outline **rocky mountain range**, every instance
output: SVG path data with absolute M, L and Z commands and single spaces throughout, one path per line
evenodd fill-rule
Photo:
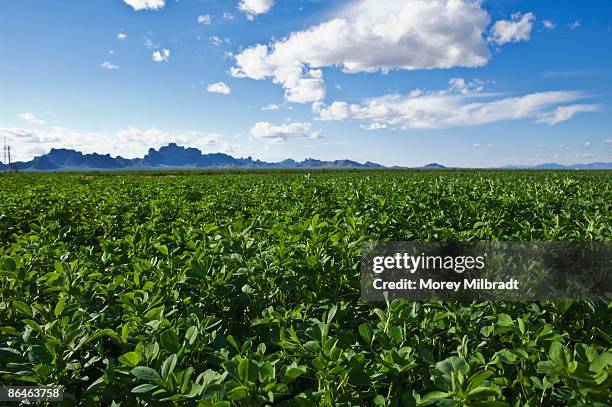
M 230 155 L 222 153 L 204 153 L 196 148 L 185 147 L 171 143 L 158 149 L 150 148 L 147 154 L 141 158 L 126 159 L 120 156 L 114 157 L 108 154 L 103 155 L 98 153 L 86 154 L 75 150 L 60 148 L 53 148 L 48 153 L 34 158 L 33 160 L 13 163 L 12 168 L 24 172 L 48 171 L 122 170 L 185 169 L 222 169 L 226 168 L 261 169 L 317 169 L 379 169 L 388 167 L 368 161 L 364 163 L 348 160 L 324 161 L 310 158 L 300 161 L 289 159 L 278 162 L 268 162 L 246 158 L 236 158 Z M 517 170 L 523 169 L 542 170 L 595 170 L 612 169 L 612 162 L 597 162 L 596 163 L 565 165 L 554 163 L 549 163 L 533 166 L 507 166 L 500 169 Z M 448 168 L 438 163 L 431 163 L 418 168 L 429 169 L 443 169 Z M 0 171 L 4 171 L 7 167 L 0 161 Z
M 14 163 L 13 167 L 21 171 L 113 170 L 164 169 L 213 168 L 385 168 L 381 165 L 370 162 L 361 163 L 350 160 L 323 161 L 309 158 L 299 162 L 291 159 L 273 163 L 258 160 L 254 160 L 250 157 L 244 158 L 235 158 L 230 155 L 221 153 L 202 153 L 198 148 L 188 148 L 171 143 L 158 150 L 151 148 L 143 158 L 126 159 L 120 156 L 114 157 L 108 154 L 104 155 L 95 153 L 91 154 L 84 154 L 78 151 L 67 149 L 51 149 L 49 153 L 35 157 L 32 161 Z M 4 165 L 0 162 L 0 169 L 4 169 Z

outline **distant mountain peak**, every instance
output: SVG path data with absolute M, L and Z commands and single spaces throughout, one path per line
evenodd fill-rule
M 435 163 L 430 163 L 425 165 L 423 168 L 434 169 L 445 169 L 446 167 L 440 164 L 433 162 Z

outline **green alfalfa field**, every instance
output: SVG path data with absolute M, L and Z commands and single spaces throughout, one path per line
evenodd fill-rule
M 7 385 L 64 385 L 64 405 L 339 406 L 513 406 L 562 405 L 611 406 L 612 332 L 610 301 L 556 302 L 366 302 L 360 300 L 360 244 L 367 240 L 519 240 L 523 241 L 608 240 L 612 238 L 612 192 L 610 172 L 434 171 L 211 172 L 203 173 L 16 174 L 0 177 L 0 383 Z

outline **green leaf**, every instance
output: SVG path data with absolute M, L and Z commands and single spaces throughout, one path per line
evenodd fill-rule
M 139 366 L 131 369 L 131 374 L 140 379 L 147 381 L 156 381 L 161 379 L 160 375 L 153 369 L 145 366 Z
M 267 347 L 266 347 L 265 343 L 261 342 L 257 347 L 257 353 L 264 355 L 266 351 Z
M 368 323 L 362 323 L 364 324 L 359 325 L 358 329 L 359 333 L 361 336 L 366 342 L 369 346 L 372 343 L 373 335 L 372 329 Z
M 259 369 L 259 374 L 261 377 L 261 381 L 263 382 L 270 381 L 274 381 L 276 377 L 276 372 L 275 367 L 271 362 L 267 361 L 263 363 L 262 363 Z
M 144 351 L 146 360 L 150 362 L 157 358 L 159 354 L 160 350 L 159 344 L 156 342 L 152 342 L 154 343 L 147 344 L 145 347 Z
M 500 390 L 496 387 L 490 386 L 492 387 L 477 387 L 471 390 L 467 395 L 470 400 L 487 398 L 493 396 L 500 396 L 501 394 Z
M 115 331 L 109 328 L 107 328 L 96 332 L 92 335 L 89 337 L 84 337 L 83 341 L 79 343 L 79 347 L 91 342 L 103 336 L 107 336 L 117 341 L 117 342 L 121 342 L 120 338 L 119 337 Z
M 525 333 L 525 325 L 524 321 L 520 318 L 517 318 L 517 322 L 520 333 L 524 335 Z
M 187 331 L 185 335 L 185 339 L 188 341 L 189 345 L 193 344 L 197 338 L 199 332 L 197 326 L 192 326 L 187 329 Z
M 149 320 L 155 320 L 160 319 L 164 310 L 164 306 L 159 306 L 151 309 L 147 311 L 144 315 L 145 318 Z
M 558 342 L 554 342 L 550 344 L 549 355 L 550 360 L 554 362 L 557 366 L 563 368 L 567 367 L 567 366 L 570 361 L 570 356 L 567 348 Z
M 470 368 L 464 358 L 457 356 L 452 356 L 435 364 L 435 368 L 444 375 L 449 378 L 451 377 L 451 373 L 456 374 L 461 373 L 465 375 L 469 372 Z
M 387 317 L 385 313 L 381 309 L 377 308 L 372 311 L 377 315 L 381 322 L 382 322 L 386 321 Z
M 241 382 L 246 383 L 250 382 L 253 383 L 256 381 L 258 374 L 258 370 L 256 365 L 250 359 L 246 358 L 239 362 L 237 370 L 239 378 Z
M 612 365 L 612 352 L 606 352 L 601 353 L 600 355 L 593 359 L 592 363 L 589 365 L 589 369 L 593 372 L 598 373 L 603 371 Z
M 192 383 L 189 391 L 185 396 L 188 398 L 193 398 L 201 394 L 202 391 L 204 390 L 205 386 L 196 383 Z
M 16 267 L 17 268 L 15 260 L 11 258 L 5 258 L 3 264 L 4 262 L 4 268 L 5 270 L 13 272 L 16 271 Z
M 330 324 L 336 314 L 337 310 L 337 306 L 335 305 L 329 309 L 329 311 L 327 317 L 327 324 Z
M 166 330 L 161 334 L 160 339 L 160 343 L 162 348 L 172 353 L 177 353 L 179 350 L 179 340 L 178 336 L 176 332 L 172 330 Z
M 388 334 L 390 338 L 396 342 L 400 342 L 403 341 L 403 334 L 401 328 L 398 326 L 394 326 L 389 329 Z
M 62 263 L 58 261 L 55 261 L 54 264 L 54 269 L 58 272 L 56 273 L 62 274 L 65 272 L 64 267 Z
M 130 391 L 133 393 L 145 393 L 158 388 L 159 386 L 151 384 L 142 384 L 140 385 L 135 387 Z
M 446 392 L 440 391 L 433 391 L 428 393 L 422 397 L 421 398 L 419 405 L 422 406 L 427 406 L 437 404 L 439 400 L 444 400 L 450 395 Z
M 474 390 L 479 386 L 487 379 L 494 374 L 490 371 L 481 371 L 473 375 L 468 379 L 467 388 L 466 390 L 469 395 L 473 389 Z
M 67 301 L 67 297 L 62 297 L 57 303 L 54 309 L 54 315 L 57 317 L 59 317 L 65 307 Z
M 296 380 L 297 378 L 306 373 L 306 368 L 302 366 L 297 366 L 294 362 L 293 364 L 287 367 L 283 375 L 282 379 L 284 383 L 289 384 Z
M 228 399 L 235 401 L 241 400 L 247 397 L 248 393 L 248 388 L 244 386 L 238 386 L 233 388 L 227 392 L 225 394 Z
M 320 352 L 321 351 L 321 347 L 319 342 L 317 341 L 308 341 L 303 345 L 305 349 L 309 350 L 311 352 L 316 354 Z
M 426 361 L 430 365 L 432 365 L 436 363 L 433 354 L 429 349 L 425 348 L 418 348 L 417 351 L 418 355 Z
M 166 256 L 170 255 L 169 254 L 169 251 L 166 245 L 162 245 L 158 244 L 159 245 L 155 245 L 155 248 L 162 254 Z
M 29 317 L 33 316 L 31 308 L 25 303 L 21 301 L 17 300 L 12 300 L 12 304 L 16 311 L 25 315 Z
M 498 318 L 497 325 L 503 327 L 513 326 L 514 324 L 513 320 L 512 319 L 508 314 L 502 313 L 498 315 Z
M 174 371 L 177 361 L 177 356 L 176 354 L 172 354 L 163 362 L 162 366 L 161 375 L 163 379 L 165 379 Z
M 117 358 L 118 362 L 125 366 L 132 367 L 133 367 L 137 366 L 140 362 L 142 358 L 140 353 L 131 351 L 133 352 L 129 352 L 125 353 Z
M 28 319 L 25 319 L 21 321 L 30 327 L 35 331 L 39 333 L 40 335 L 45 336 L 45 333 L 41 326 L 36 322 L 32 320 Z
M 239 347 L 237 343 L 232 335 L 228 335 L 226 339 L 227 339 L 227 341 L 235 350 L 239 350 Z

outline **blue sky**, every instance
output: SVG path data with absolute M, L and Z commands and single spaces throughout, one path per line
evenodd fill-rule
M 4 0 L 0 4 L 0 134 L 8 138 L 18 159 L 29 159 L 55 146 L 133 157 L 172 141 L 210 151 L 274 161 L 289 158 L 349 159 L 410 166 L 433 162 L 461 166 L 612 161 L 612 1 L 416 0 L 311 1 L 265 0 L 143 0 L 69 1 Z

